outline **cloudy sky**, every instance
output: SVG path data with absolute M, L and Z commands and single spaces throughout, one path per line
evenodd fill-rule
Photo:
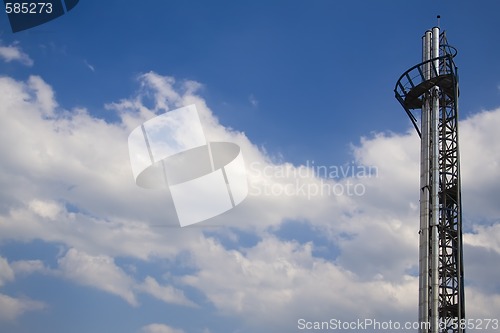
M 297 332 L 299 319 L 314 321 L 372 319 L 380 321 L 413 321 L 417 319 L 419 139 L 392 91 L 400 74 L 420 61 L 421 34 L 435 25 L 438 13 L 449 40 L 459 51 L 456 61 L 460 71 L 460 144 L 462 164 L 466 309 L 468 319 L 500 319 L 500 99 L 500 48 L 498 42 L 500 4 L 496 1 L 425 1 L 421 2 L 381 1 L 108 1 L 82 0 L 71 12 L 46 24 L 13 35 L 6 15 L 0 12 L 0 332 L 113 332 L 136 333 Z M 195 103 L 209 141 L 229 141 L 240 145 L 247 169 L 249 194 L 245 201 L 230 211 L 191 227 L 180 228 L 169 190 L 145 190 L 134 183 L 126 141 L 131 131 L 156 115 Z

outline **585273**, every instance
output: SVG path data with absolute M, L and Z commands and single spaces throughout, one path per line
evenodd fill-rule
M 7 14 L 51 14 L 53 10 L 52 3 L 48 2 L 25 2 L 21 3 L 17 2 L 5 2 L 5 10 Z

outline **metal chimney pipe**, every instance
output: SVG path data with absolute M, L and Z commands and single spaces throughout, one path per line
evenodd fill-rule
M 430 303 L 431 315 L 431 329 L 432 333 L 438 333 L 439 325 L 439 241 L 438 237 L 439 215 L 439 147 L 439 119 L 440 115 L 439 100 L 439 86 L 434 86 L 431 91 L 432 106 L 431 115 L 431 169 L 432 176 L 431 199 L 432 206 L 431 213 L 431 219 L 430 223 L 431 231 L 431 297 Z M 432 29 L 432 59 L 436 59 L 432 63 L 433 70 L 432 72 L 433 76 L 439 76 L 440 64 L 439 56 L 440 48 L 439 40 L 440 36 L 440 30 L 437 26 Z
M 430 190 L 431 186 L 430 181 L 430 96 L 424 94 L 422 101 L 421 126 L 421 155 L 420 178 L 420 229 L 419 252 L 419 322 L 427 324 L 429 321 L 429 223 L 430 201 Z M 429 29 L 423 36 L 422 54 L 423 68 L 424 81 L 431 79 L 431 64 L 425 62 L 431 60 L 431 45 L 432 33 Z M 419 327 L 421 333 L 425 332 L 423 324 Z

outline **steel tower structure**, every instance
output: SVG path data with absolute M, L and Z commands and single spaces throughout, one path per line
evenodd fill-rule
M 439 26 L 427 31 L 422 38 L 423 44 L 422 62 L 406 71 L 398 80 L 394 89 L 396 98 L 400 102 L 413 124 L 421 140 L 420 191 L 419 268 L 419 323 L 429 323 L 428 327 L 421 324 L 420 332 L 430 333 L 445 332 L 465 332 L 463 326 L 465 314 L 463 271 L 462 226 L 460 163 L 458 140 L 458 77 L 454 59 L 457 53 L 456 49 L 448 45 L 445 32 L 440 32 Z M 421 110 L 420 122 L 414 114 L 415 110 Z

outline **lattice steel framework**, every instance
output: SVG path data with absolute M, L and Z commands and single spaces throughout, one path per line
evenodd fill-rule
M 423 38 L 423 62 L 407 70 L 399 79 L 395 87 L 395 95 L 407 113 L 421 139 L 421 167 L 419 281 L 419 322 L 429 323 L 430 327 L 423 326 L 419 332 L 464 332 L 463 326 L 465 314 L 463 271 L 461 188 L 458 137 L 458 77 L 454 59 L 457 53 L 456 49 L 448 45 L 445 32 L 441 33 L 437 27 L 427 31 Z M 421 111 L 420 122 L 413 113 L 416 109 Z

